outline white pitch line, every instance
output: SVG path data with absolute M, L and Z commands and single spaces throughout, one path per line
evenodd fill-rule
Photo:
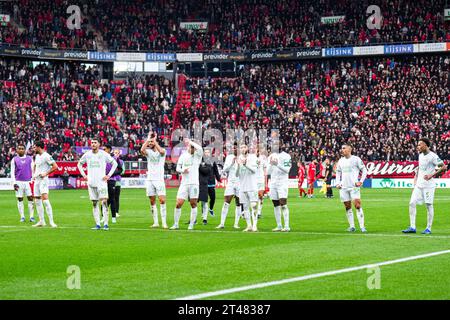
M 445 250 L 419 255 L 413 256 L 392 260 L 376 263 L 369 264 L 324 272 L 297 277 L 274 281 L 244 286 L 209 292 L 193 295 L 177 298 L 174 300 L 196 300 L 245 291 L 280 285 L 290 283 L 302 281 L 351 272 L 375 267 L 379 267 L 389 265 L 421 259 L 427 258 L 440 255 L 449 254 L 450 250 Z
M 260 234 L 278 234 L 282 236 L 281 234 L 316 235 L 345 236 L 358 237 L 383 237 L 408 238 L 433 239 L 450 239 L 450 236 L 442 235 L 431 235 L 393 234 L 371 233 L 353 233 L 323 232 L 291 231 L 288 233 L 278 233 L 270 231 L 259 231 L 255 233 L 246 233 L 255 235 Z M 114 227 L 109 230 L 109 232 L 120 231 L 138 231 L 157 232 L 180 233 L 214 233 L 221 234 L 219 233 L 239 234 L 239 231 L 223 230 L 193 230 L 181 229 L 173 231 L 161 229 L 143 228 L 130 228 Z M 60 226 L 56 229 L 51 230 L 64 229 L 87 230 L 91 227 L 75 226 Z M 31 227 L 25 226 L 20 226 L 0 225 L 0 228 L 16 228 L 22 231 L 31 230 Z M 50 229 L 47 226 L 45 229 Z M 0 230 L 0 233 L 5 232 Z

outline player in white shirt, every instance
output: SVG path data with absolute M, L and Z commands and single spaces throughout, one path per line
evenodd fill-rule
M 363 162 L 359 157 L 352 155 L 352 146 L 348 144 L 344 144 L 341 149 L 342 156 L 337 165 L 336 170 L 336 188 L 339 189 L 341 202 L 343 202 L 346 210 L 348 222 L 350 226 L 348 230 L 350 233 L 355 231 L 354 217 L 352 209 L 352 200 L 356 209 L 361 232 L 367 232 L 364 222 L 364 214 L 361 205 L 360 187 L 362 186 L 367 174 L 367 170 Z
M 247 145 L 243 144 L 240 147 L 240 154 L 237 160 L 238 167 L 237 170 L 237 176 L 239 179 L 240 194 L 239 198 L 240 202 L 243 206 L 244 217 L 247 223 L 247 228 L 242 231 L 246 232 L 251 231 L 257 232 L 257 207 L 258 197 L 257 174 L 258 167 L 256 154 L 252 153 L 249 153 L 249 149 Z
M 108 191 L 107 182 L 115 171 L 118 165 L 116 161 L 111 156 L 111 155 L 100 149 L 100 140 L 95 138 L 91 140 L 91 150 L 87 151 L 81 158 L 78 163 L 78 168 L 82 176 L 87 179 L 89 196 L 93 204 L 93 214 L 96 225 L 91 229 L 96 230 L 101 230 L 99 200 L 101 203 L 103 218 L 104 230 L 109 230 L 108 221 L 109 223 L 108 206 L 107 202 L 108 198 Z M 111 163 L 112 167 L 107 175 L 105 175 L 106 169 L 106 163 Z M 83 168 L 83 164 L 87 164 L 87 176 Z
M 44 214 L 44 207 L 49 219 L 50 227 L 56 228 L 57 226 L 54 222 L 52 206 L 49 200 L 49 180 L 48 176 L 58 168 L 56 163 L 52 157 L 44 150 L 44 143 L 41 141 L 36 141 L 34 148 L 36 154 L 35 158 L 33 174 L 34 185 L 33 189 L 36 207 L 39 217 L 39 221 L 32 227 L 41 227 L 46 225 Z
M 155 133 L 149 133 L 148 138 L 140 149 L 141 154 L 147 158 L 147 170 L 146 193 L 150 200 L 151 210 L 153 218 L 153 223 L 152 228 L 156 228 L 159 227 L 158 214 L 158 210 L 156 204 L 156 196 L 158 196 L 160 206 L 162 226 L 164 230 L 168 228 L 166 220 L 166 190 L 164 178 L 164 168 L 166 156 L 166 151 L 157 143 L 157 137 Z
M 257 176 L 258 192 L 258 196 L 257 213 L 258 219 L 261 218 L 262 214 L 262 209 L 264 196 L 266 188 L 267 169 L 268 163 L 267 157 L 265 153 L 261 151 L 261 147 L 259 147 L 257 153 L 257 159 L 258 167 Z
M 431 141 L 427 138 L 421 138 L 418 143 L 417 150 L 419 153 L 419 163 L 418 170 L 414 178 L 414 187 L 409 204 L 410 225 L 407 229 L 402 231 L 404 233 L 416 233 L 416 205 L 425 203 L 427 210 L 427 227 L 421 234 L 431 234 L 431 230 L 434 216 L 434 209 L 433 205 L 434 199 L 434 195 L 436 186 L 433 178 L 437 176 L 447 168 L 443 161 L 434 152 L 430 151 Z
M 184 138 L 184 141 L 188 150 L 182 153 L 177 162 L 176 171 L 181 174 L 182 179 L 178 190 L 177 197 L 176 207 L 174 211 L 174 224 L 169 230 L 175 230 L 179 229 L 179 222 L 181 214 L 181 209 L 185 201 L 189 199 L 191 207 L 190 223 L 189 224 L 188 230 L 192 230 L 196 221 L 197 213 L 197 205 L 199 193 L 199 168 L 203 155 L 203 150 L 201 146 L 189 139 Z
M 269 188 L 269 196 L 274 205 L 274 212 L 277 225 L 273 231 L 275 232 L 279 231 L 286 232 L 290 232 L 289 219 L 289 210 L 287 204 L 289 185 L 289 173 L 292 165 L 291 156 L 283 151 L 280 153 L 272 153 L 268 159 L 269 164 L 267 173 L 270 175 Z M 284 229 L 282 226 L 281 212 L 283 214 L 284 222 Z
M 239 221 L 242 211 L 242 206 L 239 200 L 239 179 L 236 175 L 238 166 L 237 161 L 238 158 L 237 153 L 237 146 L 235 143 L 232 148 L 232 153 L 227 155 L 225 161 L 222 172 L 227 175 L 227 184 L 224 193 L 224 202 L 221 213 L 221 220 L 220 224 L 215 228 L 219 229 L 223 229 L 224 227 L 230 204 L 234 196 L 236 205 L 235 212 L 235 219 L 234 228 L 239 230 Z

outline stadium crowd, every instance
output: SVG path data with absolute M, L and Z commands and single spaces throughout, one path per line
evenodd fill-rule
M 163 77 L 150 75 L 126 81 L 113 81 L 105 83 L 99 79 L 98 69 L 75 64 L 40 64 L 34 66 L 11 60 L 0 60 L 0 143 L 1 149 L 0 168 L 10 161 L 15 145 L 19 141 L 30 144 L 33 140 L 43 139 L 47 146 L 49 153 L 59 160 L 77 160 L 78 156 L 74 147 L 88 145 L 88 140 L 94 136 L 101 136 L 104 143 L 108 142 L 117 147 L 124 147 L 131 151 L 124 159 L 137 159 L 138 147 L 151 128 L 164 137 L 170 132 L 170 109 L 174 102 L 173 82 Z
M 445 159 L 449 159 L 450 123 L 449 102 L 450 98 L 449 79 L 450 58 L 444 55 L 362 58 L 305 61 L 292 63 L 246 65 L 240 76 L 234 79 L 188 79 L 186 89 L 192 92 L 192 106 L 181 106 L 177 114 L 181 127 L 191 128 L 195 122 L 204 128 L 216 128 L 223 131 L 236 128 L 279 129 L 283 148 L 291 152 L 293 159 L 309 160 L 326 156 L 337 157 L 342 142 L 349 141 L 355 145 L 357 153 L 367 160 L 412 160 L 417 158 L 414 146 L 419 136 L 427 136 L 437 143 L 437 151 Z M 127 81 L 101 81 L 98 70 L 78 64 L 41 64 L 33 66 L 12 60 L 0 60 L 0 142 L 1 150 L 0 167 L 4 167 L 14 153 L 14 145 L 19 140 L 30 144 L 33 139 L 43 138 L 51 154 L 58 160 L 77 160 L 74 147 L 87 145 L 91 137 L 100 136 L 104 141 L 129 150 L 124 160 L 137 159 L 139 147 L 151 128 L 156 131 L 168 146 L 173 123 L 172 115 L 176 102 L 174 82 L 161 76 L 130 77 Z
M 213 127 L 224 131 L 235 128 L 279 129 L 282 143 L 291 153 L 294 159 L 310 160 L 328 155 L 338 157 L 340 145 L 346 141 L 354 144 L 358 153 L 368 160 L 414 160 L 417 156 L 414 147 L 419 136 L 427 136 L 438 143 L 439 153 L 449 159 L 449 153 L 444 150 L 450 140 L 449 98 L 450 100 L 449 79 L 450 58 L 446 56 L 418 56 L 412 57 L 342 59 L 294 63 L 247 65 L 241 77 L 236 79 L 195 79 L 187 84 L 193 95 L 193 107 L 181 109 L 182 126 L 188 127 L 198 120 L 206 127 Z
M 373 0 L 370 4 L 379 6 L 383 17 L 381 29 L 368 30 L 366 9 L 369 3 L 350 0 L 280 0 L 275 3 L 269 0 L 200 0 L 196 1 L 156 0 L 134 0 L 130 1 L 116 0 L 78 0 L 70 3 L 66 0 L 20 0 L 3 4 L 5 10 L 9 11 L 17 24 L 10 24 L 8 28 L 0 28 L 0 42 L 19 44 L 26 46 L 40 46 L 58 48 L 96 49 L 97 45 L 94 30 L 100 34 L 109 51 L 135 50 L 176 51 L 219 51 L 236 50 L 279 49 L 293 47 L 316 47 L 353 44 L 362 45 L 377 43 L 404 42 L 449 41 L 450 35 L 443 18 L 445 0 L 422 0 L 412 1 L 390 0 Z M 78 4 L 82 11 L 82 29 L 70 30 L 64 26 L 68 15 L 65 11 L 70 4 Z M 208 22 L 208 29 L 201 31 L 180 29 L 180 23 L 185 21 Z M 335 23 L 323 23 L 322 17 L 345 16 L 342 22 Z

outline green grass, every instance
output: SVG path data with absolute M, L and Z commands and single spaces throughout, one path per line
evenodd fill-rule
M 170 299 L 207 292 L 351 267 L 450 249 L 450 198 L 447 190 L 438 189 L 436 193 L 433 236 L 411 236 L 399 232 L 409 224 L 408 206 L 411 190 L 363 190 L 362 197 L 369 235 L 346 233 L 347 223 L 342 205 L 338 199 L 298 199 L 293 189 L 289 200 L 292 233 L 271 233 L 274 223 L 272 206 L 268 199 L 264 203 L 263 217 L 259 223 L 260 233 L 244 233 L 231 228 L 234 217 L 234 204 L 230 208 L 226 230 L 216 231 L 222 204 L 222 191 L 218 191 L 218 201 L 215 208 L 216 216 L 210 217 L 208 226 L 197 225 L 195 231 L 187 231 L 185 224 L 180 231 L 150 230 L 151 216 L 144 190 L 129 190 L 122 191 L 121 214 L 118 224 L 112 225 L 110 232 L 90 230 L 93 220 L 87 191 L 51 191 L 50 196 L 58 229 L 33 229 L 30 223 L 20 224 L 13 192 L 0 192 L 0 299 Z M 450 299 L 450 277 L 448 270 L 450 254 L 381 267 L 381 289 L 371 291 L 367 287 L 368 273 L 364 270 L 214 297 L 212 299 Z M 79 266 L 81 273 L 81 290 L 69 290 L 66 285 L 69 265 Z M 168 223 L 172 224 L 175 190 L 168 189 Z M 420 231 L 426 227 L 426 212 L 424 207 L 418 207 L 417 226 Z M 181 220 L 184 224 L 189 218 L 189 209 L 186 203 Z

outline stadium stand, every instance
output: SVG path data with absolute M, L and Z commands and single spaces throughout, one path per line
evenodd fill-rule
M 22 45 L 26 47 L 36 47 L 94 49 L 99 48 L 112 51 L 136 50 L 169 51 L 237 51 L 273 48 L 278 49 L 294 47 L 320 47 L 336 45 L 366 45 L 375 43 L 445 41 L 450 41 L 450 35 L 443 19 L 444 0 L 420 0 L 408 2 L 397 0 L 375 0 L 370 3 L 382 7 L 383 22 L 380 30 L 368 30 L 366 26 L 366 3 L 352 0 L 309 0 L 305 1 L 281 0 L 274 3 L 269 0 L 206 0 L 185 2 L 173 0 L 166 1 L 158 0 L 98 0 L 94 1 L 82 0 L 75 1 L 82 9 L 82 28 L 78 30 L 70 30 L 64 27 L 68 2 L 63 0 L 19 0 L 16 4 L 11 2 L 5 4 L 4 10 L 10 12 L 13 19 L 8 28 L 0 31 L 0 42 Z M 203 32 L 181 29 L 179 23 L 185 21 L 208 22 L 208 28 Z M 339 23 L 323 23 L 321 18 L 340 15 L 345 16 L 345 20 Z
M 436 141 L 450 141 L 450 119 L 447 110 L 450 97 L 449 74 L 449 56 L 412 56 L 389 58 L 364 58 L 306 61 L 294 63 L 247 65 L 239 79 L 186 79 L 186 92 L 190 93 L 189 100 L 177 106 L 179 128 L 189 128 L 197 121 L 205 128 L 212 127 L 222 130 L 237 128 L 279 128 L 283 145 L 292 152 L 293 157 L 308 160 L 326 155 L 337 155 L 341 142 L 350 141 L 357 146 L 358 153 L 364 154 L 367 159 L 412 160 L 416 155 L 412 146 L 419 136 L 425 135 Z M 99 135 L 114 145 L 130 149 L 129 159 L 136 159 L 139 146 L 151 128 L 159 133 L 168 144 L 176 101 L 173 81 L 160 76 L 147 76 L 120 82 L 100 83 L 96 70 L 81 68 L 76 63 L 65 69 L 56 64 L 51 67 L 43 64 L 32 67 L 15 62 L 2 60 L 0 67 L 1 93 L 0 134 L 3 155 L 9 155 L 1 161 L 7 163 L 17 140 L 29 141 L 43 134 L 49 150 L 60 160 L 76 160 L 76 154 L 69 151 L 74 146 L 85 146 L 91 137 Z

